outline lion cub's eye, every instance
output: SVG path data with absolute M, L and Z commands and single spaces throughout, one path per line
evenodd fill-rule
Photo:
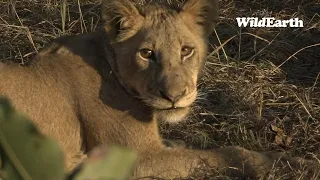
M 186 59 L 192 56 L 194 52 L 194 49 L 190 47 L 186 46 L 184 46 L 183 48 L 182 46 L 181 53 L 182 59 Z
M 139 55 L 144 59 L 151 60 L 149 59 L 153 60 L 154 58 L 154 52 L 152 50 L 148 49 L 142 49 L 140 50 L 139 51 Z

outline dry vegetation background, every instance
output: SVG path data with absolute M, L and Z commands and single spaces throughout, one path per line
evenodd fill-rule
M 320 46 L 320 0 L 220 0 L 221 7 L 220 20 L 211 41 L 212 53 L 209 54 L 204 76 L 199 86 L 200 90 L 199 96 L 189 120 L 184 123 L 177 125 L 162 124 L 160 128 L 164 138 L 184 140 L 188 145 L 194 148 L 213 148 L 231 145 L 239 145 L 253 150 L 264 151 L 287 151 L 297 156 L 303 156 L 317 160 L 320 156 Z M 13 61 L 24 64 L 53 39 L 65 35 L 91 32 L 99 26 L 99 0 L 76 1 L 54 0 L 0 0 L 0 61 Z M 287 19 L 298 17 L 304 21 L 304 28 L 238 28 L 235 18 L 239 16 L 271 16 L 281 19 Z M 267 179 L 310 179 L 306 177 L 304 171 L 284 171 L 278 170 L 272 172 Z M 211 179 L 226 179 L 227 177 L 219 176 Z M 312 179 L 320 179 L 320 175 L 315 174 Z M 213 51 L 218 48 L 218 52 Z

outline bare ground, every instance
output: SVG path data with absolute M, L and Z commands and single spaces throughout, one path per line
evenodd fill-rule
M 320 31 L 320 0 L 262 0 L 258 1 L 240 0 L 220 0 L 221 7 L 220 20 L 211 40 L 212 49 L 209 53 L 204 76 L 199 85 L 200 91 L 199 96 L 189 120 L 177 125 L 161 124 L 160 128 L 164 138 L 184 140 L 191 147 L 204 149 L 235 145 L 258 151 L 286 151 L 294 155 L 318 160 L 320 149 Z M 95 0 L 62 1 L 54 0 L 0 0 L 0 61 L 14 61 L 23 65 L 53 39 L 61 36 L 93 31 L 100 23 L 99 1 Z M 281 19 L 287 19 L 298 17 L 304 21 L 304 28 L 241 28 L 237 26 L 235 18 L 239 16 L 271 16 Z M 274 169 L 266 179 L 320 179 L 320 173 L 306 176 L 305 171 L 294 171 L 287 168 Z M 208 170 L 204 173 L 199 170 L 199 174 L 195 175 L 192 179 L 229 179 L 222 175 L 210 177 Z

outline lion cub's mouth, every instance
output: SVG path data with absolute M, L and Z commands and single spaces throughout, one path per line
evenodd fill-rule
M 175 123 L 184 120 L 187 115 L 188 114 L 190 110 L 190 106 L 186 107 L 180 107 L 174 108 L 160 109 L 156 109 L 154 110 L 154 114 L 157 119 L 161 121 L 165 121 L 171 123 Z
M 172 103 L 171 102 L 171 106 L 167 101 L 163 100 L 161 104 L 153 103 L 148 104 L 155 110 L 158 111 L 168 112 L 168 111 L 172 112 L 181 111 L 179 110 L 184 110 L 190 107 L 192 103 L 183 104 L 185 105 L 183 106 L 177 106 L 176 104 Z
M 169 102 L 168 100 L 154 96 L 150 95 L 149 98 L 143 98 L 143 101 L 149 106 L 153 109 L 153 114 L 156 119 L 162 121 L 164 121 L 172 123 L 178 122 L 184 120 L 186 116 L 187 116 L 194 101 L 196 97 L 196 93 L 195 93 L 184 96 L 180 101 L 176 102 Z
M 166 98 L 163 98 L 160 96 L 155 95 L 150 93 L 146 94 L 144 94 L 143 98 L 141 98 L 147 105 L 151 107 L 155 110 L 160 111 L 164 111 L 162 112 L 169 111 L 174 112 L 184 110 L 189 108 L 194 102 L 197 96 L 197 91 L 195 90 L 190 93 L 185 95 L 178 100 L 176 101 L 171 101 Z
M 156 107 L 156 110 L 164 111 L 168 111 L 171 110 L 169 111 L 179 110 L 187 108 L 188 107 L 179 107 L 173 106 L 169 108 L 159 108 L 157 109 Z

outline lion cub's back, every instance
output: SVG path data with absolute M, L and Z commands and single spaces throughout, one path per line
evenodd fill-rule
M 12 103 L 16 109 L 24 114 L 29 118 L 37 125 L 41 132 L 54 138 L 59 141 L 65 151 L 72 153 L 79 153 L 81 144 L 80 133 L 80 124 L 73 104 L 67 96 L 47 78 L 45 72 L 40 76 L 35 74 L 33 70 L 28 67 L 21 67 L 17 65 L 11 65 L 1 64 L 0 79 L 0 96 L 6 96 Z

